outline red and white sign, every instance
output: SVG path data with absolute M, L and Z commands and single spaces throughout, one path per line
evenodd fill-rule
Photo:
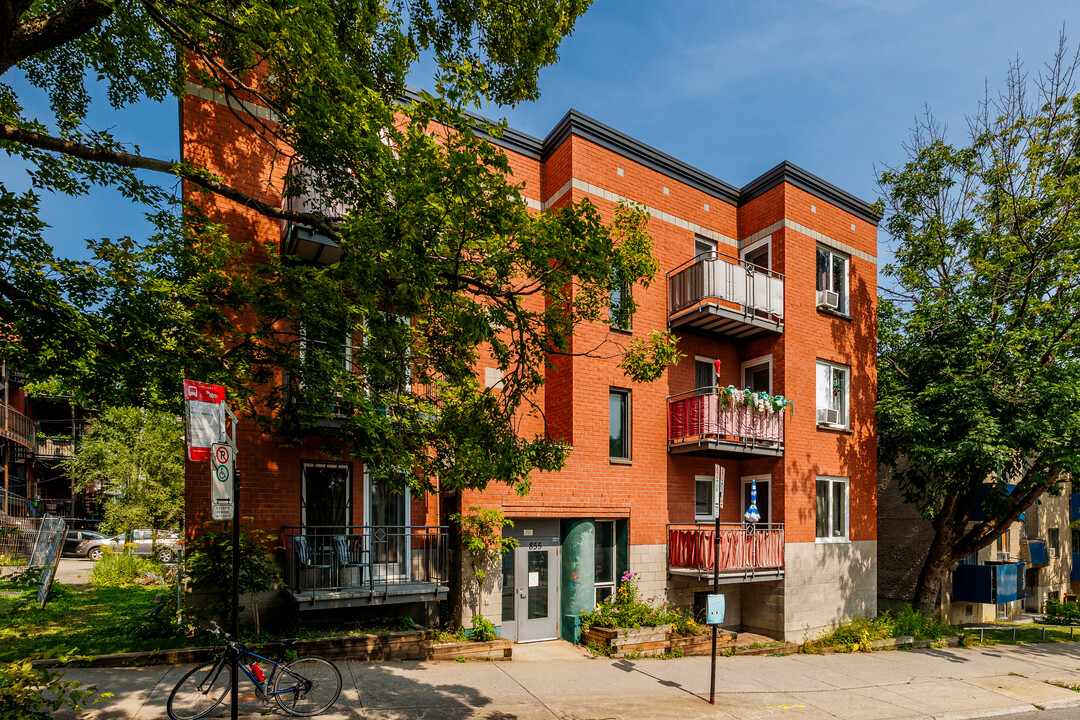
M 214 443 L 212 447 L 211 460 L 211 503 L 212 519 L 233 519 L 233 504 L 235 500 L 235 452 L 229 443 Z
M 188 458 L 193 461 L 206 461 L 211 459 L 211 446 L 225 435 L 225 390 L 222 386 L 199 382 L 184 380 L 183 387 L 186 411 Z

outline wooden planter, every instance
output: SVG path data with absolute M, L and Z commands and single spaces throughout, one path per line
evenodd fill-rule
M 431 649 L 431 660 L 450 660 L 455 661 L 463 658 L 467 660 L 512 660 L 512 643 L 508 640 L 501 637 L 493 641 L 488 642 L 442 643 L 433 645 Z
M 584 644 L 594 644 L 599 647 L 609 649 L 612 658 L 623 658 L 630 654 L 647 656 L 671 654 L 680 648 L 683 655 L 707 655 L 711 653 L 712 645 L 712 631 L 694 636 L 674 636 L 670 625 L 626 629 L 615 629 L 599 627 L 592 627 L 582 633 L 580 641 Z M 721 631 L 718 635 L 718 649 L 725 648 L 735 642 L 736 634 L 726 631 Z

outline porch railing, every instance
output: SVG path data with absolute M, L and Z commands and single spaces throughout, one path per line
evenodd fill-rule
M 781 273 L 764 269 L 731 256 L 718 252 L 707 252 L 700 255 L 668 272 L 669 290 L 669 316 L 705 300 L 714 299 L 730 303 L 747 313 L 760 312 L 776 320 L 782 320 L 784 311 L 784 277 Z
M 777 449 L 782 448 L 784 441 L 783 412 L 770 409 L 760 411 L 755 407 L 732 402 L 725 403 L 716 389 L 700 389 L 668 397 L 668 445 L 706 440 L 735 442 L 745 444 L 770 444 Z
M 25 415 L 8 406 L 0 404 L 1 415 L 0 413 L 0 435 L 32 450 L 35 446 L 35 436 L 33 422 Z
M 446 526 L 322 526 L 288 527 L 283 529 L 286 559 L 285 568 L 285 583 L 296 593 L 365 590 L 373 594 L 389 595 L 396 586 L 402 589 L 445 584 L 448 572 L 447 530 Z
M 731 571 L 782 568 L 784 564 L 784 525 L 780 523 L 755 525 L 753 530 L 748 530 L 749 526 L 725 524 L 720 527 L 720 561 L 719 568 L 721 572 Z M 670 568 L 704 571 L 712 571 L 714 566 L 714 529 L 712 525 L 668 525 L 668 564 Z

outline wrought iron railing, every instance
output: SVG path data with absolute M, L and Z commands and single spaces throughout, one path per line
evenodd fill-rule
M 0 404 L 1 411 L 0 416 L 0 436 L 7 438 L 29 449 L 33 450 L 35 446 L 35 436 L 33 422 L 25 415 L 8 406 Z
M 720 572 L 762 569 L 776 569 L 784 567 L 784 525 L 780 523 L 767 524 L 763 523 L 755 526 L 724 524 L 720 528 L 720 559 L 719 568 Z M 691 525 L 668 525 L 668 564 L 670 568 L 704 571 L 712 571 L 714 566 L 714 529 L 712 525 L 695 524 Z
M 668 444 L 673 445 L 690 442 L 700 443 L 705 441 L 730 442 L 763 449 L 782 450 L 784 442 L 784 429 L 783 412 L 771 409 L 758 410 L 756 406 L 733 402 L 726 402 L 721 395 L 722 391 L 714 388 L 704 388 L 668 397 Z
M 423 587 L 445 585 L 448 572 L 447 530 L 446 526 L 322 526 L 288 527 L 283 529 L 285 544 L 285 582 L 296 594 L 364 590 L 373 595 L 389 595 L 395 589 L 423 591 Z
M 700 302 L 711 299 L 730 303 L 747 314 L 760 313 L 773 320 L 783 320 L 784 310 L 784 275 L 722 253 L 713 251 L 701 254 L 668 272 L 669 292 L 669 315 L 673 315 Z

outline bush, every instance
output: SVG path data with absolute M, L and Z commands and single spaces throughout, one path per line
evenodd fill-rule
M 209 524 L 207 531 L 190 546 L 186 565 L 188 576 L 197 587 L 212 591 L 213 597 L 209 604 L 210 610 L 220 621 L 229 616 L 232 599 L 232 531 L 227 523 L 214 522 Z M 241 593 L 251 597 L 256 636 L 260 633 L 258 606 L 256 599 L 258 593 L 269 590 L 281 580 L 280 572 L 272 552 L 281 546 L 276 540 L 261 530 L 242 527 L 239 536 L 239 588 Z M 249 521 L 253 518 L 242 518 Z
M 492 622 L 481 615 L 474 615 L 472 619 L 472 629 L 468 634 L 469 640 L 476 642 L 490 642 L 498 639 L 495 626 Z
M 671 624 L 675 635 L 693 635 L 698 633 L 700 628 L 690 615 L 684 613 L 673 607 L 665 600 L 658 606 L 654 606 L 648 601 L 641 599 L 636 574 L 628 572 L 623 575 L 612 601 L 599 604 L 593 612 L 581 611 L 581 629 L 583 633 L 591 627 L 601 627 L 617 629 L 624 629 Z
M 1080 624 L 1080 604 L 1074 601 L 1070 602 L 1047 600 L 1045 610 L 1046 615 L 1043 619 L 1044 623 L 1048 624 L 1067 625 Z
M 83 711 L 82 702 L 93 704 L 107 698 L 112 697 L 112 693 L 97 694 L 95 685 L 80 690 L 80 682 L 62 680 L 60 674 L 46 669 L 35 669 L 29 660 L 20 660 L 15 662 L 0 664 L 0 720 L 49 720 L 54 712 L 66 706 L 76 713 Z
M 163 568 L 158 560 L 147 557 L 138 556 L 128 552 L 105 552 L 99 561 L 94 564 L 90 579 L 90 584 L 96 587 L 118 587 L 137 583 L 148 574 L 162 576 Z
M 911 605 L 906 605 L 895 614 L 887 610 L 882 612 L 876 617 L 857 617 L 846 622 L 820 637 L 804 643 L 804 649 L 810 651 L 823 649 L 828 647 L 847 648 L 868 650 L 870 641 L 911 635 L 915 640 L 928 639 L 939 639 L 946 636 L 956 634 L 956 629 L 925 613 L 913 609 Z

